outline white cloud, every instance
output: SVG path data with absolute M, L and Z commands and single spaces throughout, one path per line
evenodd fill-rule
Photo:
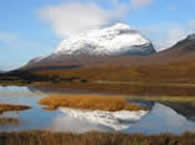
M 131 0 L 131 2 L 130 3 L 133 8 L 141 8 L 149 6 L 152 4 L 153 0 Z
M 93 28 L 97 28 L 110 23 L 117 19 L 118 19 L 123 15 L 124 11 L 125 8 L 121 5 L 118 9 L 110 10 L 106 10 L 98 6 L 97 4 L 93 3 L 87 3 L 73 2 L 75 3 L 70 3 L 62 4 L 41 9 L 40 12 L 41 19 L 46 21 L 47 22 L 52 25 L 52 26 L 55 30 L 56 34 L 62 36 L 67 36 L 82 32 Z
M 86 0 L 82 2 L 79 0 L 73 0 L 72 2 L 68 2 L 59 4 L 54 6 L 54 5 L 44 8 L 40 9 L 39 14 L 41 19 L 51 25 L 52 27 L 55 31 L 57 35 L 62 37 L 69 36 L 75 34 L 94 28 L 98 28 L 102 26 L 111 24 L 112 23 L 117 21 L 121 21 L 131 10 L 134 10 L 138 8 L 142 8 L 148 6 L 152 3 L 152 0 L 130 0 L 126 1 L 114 0 L 109 0 L 110 5 L 110 9 L 102 8 L 99 4 L 98 6 L 98 1 L 92 1 Z

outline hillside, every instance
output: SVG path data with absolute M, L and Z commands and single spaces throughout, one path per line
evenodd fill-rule
M 38 58 L 33 60 L 26 66 L 20 69 L 18 73 L 23 80 L 30 79 L 30 82 L 44 81 L 40 86 L 45 86 L 49 85 L 53 87 L 57 87 L 79 89 L 83 89 L 97 91 L 101 91 L 130 94 L 135 95 L 178 95 L 176 96 L 188 95 L 192 96 L 195 95 L 195 80 L 194 76 L 195 72 L 195 39 L 192 34 L 172 47 L 164 51 L 145 56 L 131 56 L 127 55 L 111 56 L 100 56 L 82 55 L 78 56 L 72 55 L 60 55 L 60 57 L 52 55 L 46 58 Z M 9 77 L 16 74 L 14 71 Z M 25 79 L 22 75 L 25 74 Z M 35 78 L 33 80 L 29 78 Z
M 44 68 L 44 64 L 42 67 L 35 69 L 31 69 L 34 73 L 42 76 L 46 76 L 52 78 L 57 77 L 62 80 L 69 78 L 76 78 L 72 81 L 77 83 L 73 85 L 67 84 L 62 84 L 60 83 L 55 86 L 62 87 L 73 88 L 77 89 L 79 88 L 83 89 L 107 91 L 125 93 L 137 95 L 145 95 L 149 94 L 156 95 L 185 95 L 195 95 L 194 86 L 195 81 L 194 77 L 195 71 L 195 53 L 194 49 L 195 39 L 189 39 L 190 35 L 186 39 L 179 42 L 172 47 L 162 52 L 153 54 L 148 56 L 106 56 L 97 57 L 83 56 L 78 57 L 74 56 L 71 56 L 58 59 L 56 64 L 50 60 L 49 64 L 55 66 L 55 69 L 51 67 Z M 85 82 L 84 84 L 81 82 Z

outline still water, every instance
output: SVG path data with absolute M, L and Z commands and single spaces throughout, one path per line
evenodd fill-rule
M 189 131 L 195 132 L 195 122 L 188 120 L 186 117 L 179 114 L 169 107 L 159 103 L 153 103 L 143 102 L 142 104 L 147 106 L 151 109 L 147 112 L 140 111 L 138 112 L 125 112 L 125 111 L 113 113 L 97 111 L 86 111 L 78 110 L 67 108 L 59 108 L 58 110 L 52 111 L 44 110 L 42 106 L 38 104 L 39 100 L 44 97 L 53 92 L 67 93 L 70 94 L 70 91 L 64 90 L 57 90 L 45 89 L 22 87 L 0 87 L 0 104 L 11 104 L 28 105 L 32 107 L 30 110 L 13 112 L 8 112 L 0 114 L 0 118 L 7 117 L 18 119 L 21 122 L 18 124 L 10 124 L 4 125 L 0 124 L 0 131 L 6 131 L 41 130 L 45 130 L 65 132 L 82 133 L 90 131 L 95 131 L 110 132 L 119 131 L 125 133 L 140 133 L 151 134 L 168 133 L 180 134 Z

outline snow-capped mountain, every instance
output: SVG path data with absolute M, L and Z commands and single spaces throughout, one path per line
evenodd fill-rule
M 111 58 L 119 59 L 124 56 L 130 58 L 129 56 L 146 56 L 152 54 L 156 52 L 151 42 L 147 39 L 140 33 L 136 30 L 125 24 L 116 24 L 111 26 L 99 29 L 91 30 L 85 33 L 72 36 L 62 41 L 60 45 L 51 55 L 44 57 L 38 57 L 30 61 L 25 67 L 40 67 L 53 66 L 51 67 L 59 66 L 76 65 L 76 66 L 92 64 L 97 62 L 99 63 L 111 61 L 112 62 Z M 123 62 L 120 63 L 124 64 Z
M 139 32 L 127 25 L 123 24 L 115 24 L 115 25 L 108 27 L 100 29 L 92 30 L 86 33 L 80 34 L 76 36 L 73 36 L 69 38 L 64 40 L 59 46 L 54 53 L 56 55 L 94 55 L 99 56 L 99 55 L 103 56 L 107 55 L 111 56 L 126 55 L 148 55 L 155 52 L 155 51 L 151 42 L 142 36 Z

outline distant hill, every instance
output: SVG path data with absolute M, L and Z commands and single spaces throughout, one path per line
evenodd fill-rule
M 195 54 L 195 34 L 194 34 L 187 36 L 186 39 L 180 41 L 170 48 L 163 51 L 159 53 L 153 55 L 154 58 L 155 56 L 159 58 L 160 56 L 160 58 L 169 59 L 179 59 L 188 57 L 189 58 L 190 56 L 194 56 Z

